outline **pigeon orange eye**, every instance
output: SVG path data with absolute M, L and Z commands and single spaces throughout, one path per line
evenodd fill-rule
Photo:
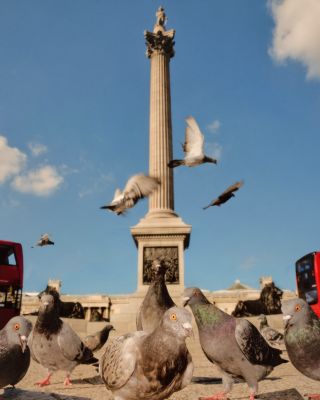
M 21 324 L 18 323 L 14 324 L 14 328 L 13 326 L 14 330 L 19 330 L 20 329 L 20 325 Z
M 174 313 L 170 315 L 170 319 L 172 320 L 176 320 L 177 318 L 176 314 Z
M 300 304 L 296 304 L 295 309 L 296 312 L 299 312 L 301 309 L 301 305 Z

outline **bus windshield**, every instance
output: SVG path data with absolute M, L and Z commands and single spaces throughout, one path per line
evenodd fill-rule
M 314 257 L 315 256 L 311 255 L 307 257 L 300 260 L 296 264 L 297 284 L 299 296 L 303 298 L 310 304 L 316 304 L 318 301 L 318 294 L 316 284 L 315 272 L 314 267 Z

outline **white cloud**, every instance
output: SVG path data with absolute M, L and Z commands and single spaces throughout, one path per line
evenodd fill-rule
M 214 133 L 216 133 L 219 129 L 221 126 L 221 125 L 220 121 L 216 119 L 217 120 L 215 120 L 211 123 L 208 125 L 207 126 L 208 131 Z
M 210 142 L 206 144 L 206 153 L 210 156 L 218 160 L 220 160 L 222 155 L 222 147 L 219 143 L 213 142 L 215 143 L 210 143 Z
M 25 193 L 28 193 L 40 196 L 48 196 L 57 190 L 63 181 L 63 177 L 59 175 L 55 167 L 47 165 L 35 170 L 29 170 L 26 174 L 17 176 L 13 179 L 11 186 L 18 191 Z
M 269 4 L 275 23 L 272 46 L 269 50 L 270 55 L 278 62 L 282 62 L 289 58 L 300 62 L 307 67 L 307 79 L 320 78 L 320 0 L 269 0 Z
M 31 151 L 32 155 L 36 157 L 47 152 L 47 146 L 44 145 L 40 143 L 39 143 L 32 142 L 28 143 L 28 146 Z
M 0 135 L 0 184 L 4 183 L 8 178 L 13 176 L 17 174 L 21 171 L 25 164 L 27 159 L 27 156 L 17 148 L 9 146 L 6 137 Z

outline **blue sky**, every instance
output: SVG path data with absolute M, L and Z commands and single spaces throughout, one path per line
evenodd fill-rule
M 43 289 L 49 277 L 63 280 L 63 293 L 127 293 L 135 291 L 137 283 L 137 252 L 129 230 L 147 213 L 148 201 L 141 201 L 122 218 L 98 208 L 111 200 L 116 187 L 122 188 L 130 175 L 148 171 L 149 61 L 145 56 L 144 29 L 153 30 L 158 1 L 30 0 L 26 2 L 12 0 L 0 2 L 0 196 L 0 238 L 23 243 L 25 262 L 25 291 L 37 291 Z M 320 146 L 320 52 L 319 3 L 315 0 L 254 1 L 204 0 L 200 1 L 162 1 L 168 17 L 167 28 L 176 30 L 175 57 L 170 61 L 174 156 L 181 156 L 180 142 L 184 139 L 185 119 L 189 114 L 195 117 L 206 138 L 206 153 L 219 156 L 219 164 L 175 169 L 175 209 L 185 222 L 192 225 L 190 247 L 185 253 L 185 284 L 214 290 L 229 287 L 236 278 L 257 288 L 260 275 L 271 275 L 279 287 L 295 289 L 294 262 L 304 254 L 319 249 L 320 195 L 318 155 Z M 201 209 L 231 184 L 244 178 L 245 184 L 228 203 L 219 208 Z M 50 233 L 56 244 L 50 247 L 30 248 L 44 232 Z

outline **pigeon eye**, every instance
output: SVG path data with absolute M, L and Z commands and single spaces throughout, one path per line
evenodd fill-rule
M 296 304 L 295 307 L 295 311 L 298 312 L 301 310 L 301 305 L 300 304 Z
M 19 330 L 20 329 L 20 325 L 21 324 L 17 323 L 16 324 L 15 323 L 13 327 L 14 329 L 15 330 Z
M 176 320 L 177 318 L 176 314 L 174 313 L 170 315 L 170 319 L 172 320 Z

